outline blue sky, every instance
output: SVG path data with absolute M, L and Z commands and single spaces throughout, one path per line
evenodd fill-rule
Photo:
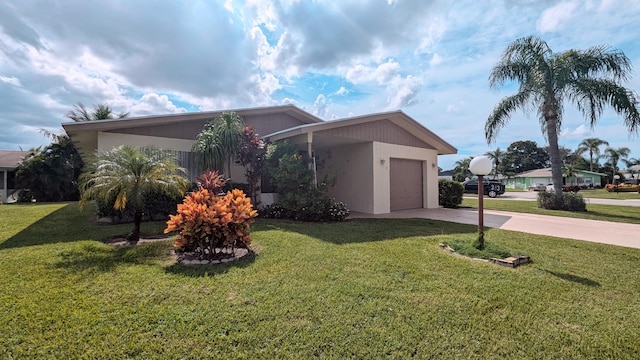
M 440 156 L 440 166 L 447 169 L 459 158 L 478 155 L 519 140 L 534 140 L 541 146 L 546 145 L 535 114 L 516 113 L 491 146 L 484 139 L 484 122 L 497 101 L 515 91 L 509 84 L 499 91 L 490 91 L 487 77 L 506 46 L 519 37 L 535 35 L 548 42 L 555 52 L 605 44 L 625 52 L 634 65 L 633 77 L 624 85 L 640 92 L 640 1 L 604 0 L 539 1 L 533 0 L 490 1 L 320 0 L 248 1 L 55 1 L 5 0 L 0 5 L 0 149 L 26 149 L 50 142 L 37 129 L 59 130 L 65 113 L 78 101 L 88 106 L 105 102 L 117 112 L 129 112 L 133 116 L 265 106 L 291 103 L 326 120 L 400 109 L 459 149 L 458 155 Z M 640 158 L 638 136 L 629 136 L 619 117 L 607 110 L 593 131 L 578 112 L 567 103 L 560 144 L 573 149 L 587 136 L 608 140 L 612 147 L 630 147 L 632 157 Z

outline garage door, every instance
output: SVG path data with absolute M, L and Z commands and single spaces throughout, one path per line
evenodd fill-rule
M 391 211 L 420 208 L 423 208 L 423 178 L 422 161 L 405 159 L 392 159 L 390 161 L 390 203 Z

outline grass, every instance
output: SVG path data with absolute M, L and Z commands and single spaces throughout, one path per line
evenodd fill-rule
M 93 226 L 73 203 L 63 204 L 0 206 L 0 345 L 0 358 L 129 358 L 152 359 L 206 358 L 255 359 L 288 358 L 537 358 L 636 359 L 640 357 L 640 268 L 640 250 L 491 229 L 486 232 L 486 241 L 530 254 L 534 263 L 514 269 L 452 256 L 438 247 L 438 243 L 454 239 L 475 239 L 475 226 L 421 219 L 362 219 L 333 224 L 314 224 L 269 220 L 257 220 L 253 234 L 257 254 L 238 262 L 216 266 L 187 267 L 174 264 L 169 254 L 171 241 L 147 243 L 132 247 L 111 247 L 99 240 L 130 231 L 130 226 Z M 144 223 L 143 232 L 159 232 L 165 225 L 161 223 Z
M 604 189 L 597 189 L 595 190 L 583 190 L 579 192 L 584 198 L 592 198 L 615 199 L 631 199 L 636 200 L 640 199 L 640 193 L 636 192 L 609 192 Z
M 640 224 L 640 207 L 591 204 L 587 203 L 587 212 L 574 212 L 555 210 L 550 210 L 538 208 L 537 201 L 485 199 L 484 204 L 484 209 L 526 213 L 585 219 L 627 223 Z M 479 207 L 477 199 L 467 198 L 463 198 L 461 206 L 475 208 Z

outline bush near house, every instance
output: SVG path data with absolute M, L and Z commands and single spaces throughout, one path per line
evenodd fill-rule
M 212 258 L 223 249 L 228 248 L 242 247 L 246 248 L 251 244 L 250 225 L 258 213 L 253 208 L 250 200 L 242 190 L 234 189 L 224 194 L 219 194 L 226 182 L 222 177 L 215 172 L 209 171 L 199 178 L 198 190 L 188 194 L 182 204 L 177 205 L 177 215 L 171 215 L 164 233 L 178 232 L 179 236 L 174 245 L 184 251 L 197 253 L 203 258 Z
M 607 192 L 640 192 L 640 187 L 639 185 L 627 184 L 614 185 L 612 184 L 606 184 L 605 188 Z
M 439 205 L 448 208 L 458 208 L 462 201 L 464 190 L 463 185 L 459 182 L 446 179 L 439 179 L 438 183 L 439 195 Z
M 303 221 L 323 222 L 342 221 L 351 213 L 345 204 L 334 200 L 327 195 L 328 189 L 334 183 L 327 176 L 321 180 L 316 180 L 316 175 L 310 166 L 311 162 L 309 157 L 299 153 L 291 144 L 284 143 L 275 143 L 269 146 L 267 153 L 265 170 L 271 179 L 271 183 L 279 195 L 278 203 L 265 207 L 260 211 L 260 215 L 265 218 L 288 219 Z

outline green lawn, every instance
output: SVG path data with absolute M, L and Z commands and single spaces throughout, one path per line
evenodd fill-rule
M 587 198 L 594 198 L 615 199 L 640 199 L 640 193 L 636 192 L 609 192 L 604 189 L 598 189 L 596 190 L 582 190 L 578 193 Z
M 640 224 L 640 207 L 591 204 L 587 204 L 587 212 L 574 212 L 554 210 L 550 210 L 538 208 L 536 201 L 520 200 L 503 200 L 486 198 L 484 202 L 484 209 L 493 210 L 517 212 L 556 216 L 606 221 Z M 463 198 L 461 206 L 477 208 L 478 204 L 477 199 L 471 198 Z
M 231 264 L 190 268 L 174 264 L 169 255 L 171 241 L 116 248 L 100 243 L 100 239 L 130 231 L 130 226 L 92 226 L 73 204 L 0 206 L 0 340 L 0 359 L 103 358 L 177 359 L 188 358 L 270 359 L 345 358 L 369 359 L 380 358 L 535 358 L 640 359 L 640 250 L 490 229 L 486 240 L 530 254 L 534 263 L 513 269 L 453 256 L 437 247 L 441 241 L 475 237 L 476 226 L 420 219 L 362 219 L 333 224 L 314 224 L 267 220 L 256 221 L 253 234 L 257 255 Z M 163 223 L 143 223 L 143 232 L 161 232 Z

